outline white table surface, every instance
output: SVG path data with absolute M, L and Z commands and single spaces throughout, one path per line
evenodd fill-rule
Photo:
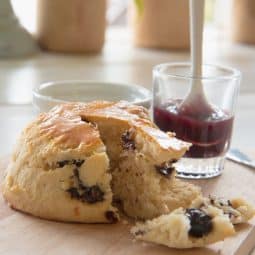
M 130 33 L 126 30 L 110 30 L 107 34 L 106 43 L 105 47 L 101 54 L 95 55 L 71 55 L 47 53 L 40 53 L 27 59 L 18 59 L 0 60 L 0 144 L 0 155 L 9 154 L 21 129 L 35 116 L 31 103 L 31 89 L 43 82 L 54 80 L 77 79 L 83 79 L 128 82 L 139 84 L 151 89 L 151 72 L 154 65 L 164 62 L 175 61 L 189 61 L 189 56 L 188 52 L 174 52 L 144 49 L 140 49 L 133 47 L 130 39 Z M 223 40 L 215 35 L 214 38 L 206 36 L 205 45 L 205 58 L 207 63 L 215 63 L 227 65 L 240 69 L 243 74 L 243 78 L 239 100 L 238 104 L 232 145 L 247 150 L 254 150 L 255 134 L 254 136 L 255 123 L 255 47 L 247 46 L 235 45 Z

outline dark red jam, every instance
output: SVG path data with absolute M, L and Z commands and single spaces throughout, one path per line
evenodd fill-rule
M 229 149 L 232 131 L 233 121 L 233 116 L 220 109 L 214 108 L 210 113 L 200 114 L 203 112 L 201 108 L 199 113 L 192 108 L 179 112 L 178 110 L 181 100 L 172 100 L 166 104 L 154 107 L 154 121 L 159 128 L 164 131 L 171 131 L 176 133 L 176 137 L 193 144 L 190 149 L 185 155 L 186 157 L 199 158 L 218 157 L 225 153 Z

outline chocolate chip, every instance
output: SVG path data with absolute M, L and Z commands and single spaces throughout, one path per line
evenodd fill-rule
M 121 139 L 122 141 L 122 145 L 123 149 L 128 150 L 135 150 L 136 148 L 134 140 L 132 136 L 132 133 L 130 131 L 126 131 L 123 135 L 122 133 Z
M 84 191 L 81 196 L 81 200 L 85 202 L 92 203 L 94 203 L 105 200 L 104 199 L 104 192 L 96 185 L 94 185 L 90 187 L 87 187 Z
M 74 176 L 78 183 L 79 189 L 86 190 L 87 188 L 83 183 L 81 179 L 80 178 L 79 173 L 79 169 L 78 168 L 74 168 L 73 171 Z
M 79 188 L 73 187 L 72 187 L 66 190 L 66 192 L 68 192 L 70 194 L 71 198 L 79 200 L 83 202 L 92 203 L 90 204 L 94 203 L 99 202 L 104 200 L 104 193 L 98 186 L 94 185 L 95 186 L 88 187 L 82 186 L 84 187 L 83 190 L 77 189 Z M 80 192 L 78 191 L 80 190 Z
M 234 216 L 231 212 L 230 212 L 229 211 L 228 216 L 230 220 L 235 217 Z
M 80 180 L 79 174 L 79 170 L 76 168 L 74 168 L 73 171 L 75 177 L 79 180 Z
M 82 165 L 85 161 L 86 160 L 78 159 L 77 160 L 73 160 L 72 163 L 78 167 L 81 167 Z
M 139 230 L 134 233 L 136 236 L 140 236 L 145 234 L 145 231 Z
M 74 168 L 73 171 L 74 177 L 77 181 L 78 183 L 78 187 L 72 187 L 66 190 L 71 196 L 71 198 L 74 198 L 79 200 L 83 202 L 92 203 L 94 203 L 99 202 L 104 200 L 104 192 L 96 185 L 90 186 L 90 187 L 85 185 L 80 178 L 79 174 L 79 170 L 78 168 Z
M 228 206 L 234 207 L 233 206 L 230 200 L 227 200 L 227 202 Z
M 60 168 L 62 168 L 66 165 L 68 165 L 70 161 L 68 160 L 62 160 L 64 161 L 59 161 L 57 162 L 57 166 Z
M 206 235 L 211 232 L 213 227 L 212 220 L 211 216 L 208 215 L 203 211 L 199 209 L 192 208 L 190 209 L 186 209 L 185 215 L 189 218 L 191 227 L 189 231 L 189 235 L 197 238 L 202 237 Z
M 111 223 L 116 223 L 118 221 L 118 217 L 116 215 L 113 211 L 106 211 L 105 214 L 106 219 Z
M 223 198 L 220 198 L 215 201 L 217 202 L 218 200 L 218 204 L 223 207 L 224 206 L 232 206 L 230 200 L 227 200 Z
M 173 163 L 166 163 L 164 164 L 163 164 L 159 166 L 155 166 L 155 168 L 157 171 L 157 172 L 166 177 L 169 177 L 175 169 L 173 165 L 171 164 Z
M 86 160 L 78 159 L 71 159 L 73 160 L 68 160 L 58 161 L 57 163 L 57 167 L 62 168 L 66 165 L 72 165 L 72 164 L 78 167 L 80 167 L 85 161 Z
M 80 179 L 79 178 L 78 183 L 79 189 L 85 191 L 83 190 L 87 190 L 87 186 L 84 185 Z
M 74 168 L 73 171 L 73 175 L 74 173 L 75 178 L 77 181 L 80 189 L 86 188 L 83 184 L 80 178 L 79 173 L 79 169 L 78 168 Z
M 71 198 L 78 199 L 80 198 L 80 195 L 77 188 L 73 187 L 70 188 L 65 191 L 68 192 L 70 194 Z

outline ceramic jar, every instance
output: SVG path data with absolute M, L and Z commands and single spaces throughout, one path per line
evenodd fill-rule
M 134 45 L 142 47 L 150 47 L 170 49 L 189 49 L 189 0 L 143 0 L 143 9 L 139 12 L 138 8 L 132 4 L 131 7 L 130 14 L 133 31 Z
M 101 50 L 103 46 L 106 23 L 105 17 L 106 9 L 106 0 L 38 0 L 38 4 L 37 9 L 38 13 L 37 22 L 37 36 L 40 46 L 45 49 L 55 51 L 80 53 L 93 52 L 97 52 Z
M 233 40 L 237 42 L 255 44 L 255 1 L 253 0 L 233 0 L 231 23 L 231 36 Z

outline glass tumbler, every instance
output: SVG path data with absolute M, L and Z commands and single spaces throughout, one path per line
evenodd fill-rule
M 154 67 L 153 72 L 153 119 L 155 123 L 161 130 L 174 132 L 176 137 L 193 144 L 183 157 L 176 164 L 177 175 L 180 177 L 196 179 L 208 178 L 220 175 L 223 169 L 224 165 L 225 156 L 230 146 L 234 119 L 234 113 L 238 95 L 241 75 L 239 71 L 231 68 L 213 65 L 203 65 L 203 77 L 192 77 L 190 64 L 186 63 L 166 63 Z M 194 96 L 191 100 L 186 99 L 190 96 L 191 86 L 195 83 L 202 83 L 203 91 Z

